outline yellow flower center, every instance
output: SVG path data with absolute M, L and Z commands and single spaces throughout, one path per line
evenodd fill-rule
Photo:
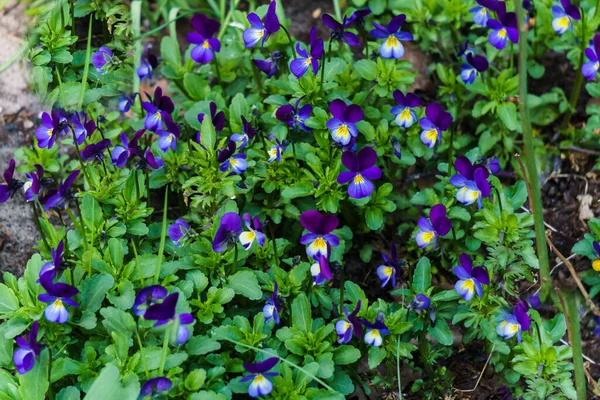
M 342 124 L 338 129 L 338 135 L 345 138 L 349 135 L 349 130 L 346 124 Z
M 361 174 L 356 174 L 353 180 L 354 184 L 359 185 L 357 184 L 361 184 L 365 182 L 365 180 L 362 176 Z
M 372 335 L 376 337 L 380 337 L 381 336 L 379 330 L 377 329 L 373 329 L 371 332 Z
M 592 267 L 595 271 L 600 272 L 600 259 L 598 260 L 594 260 L 592 263 Z
M 484 16 L 485 15 L 487 14 L 487 10 L 484 8 L 482 8 L 481 12 Z
M 432 129 L 428 131 L 427 131 L 426 135 L 428 139 L 432 140 L 436 140 L 438 134 L 436 129 Z
M 384 270 L 384 274 L 388 276 L 391 276 L 393 273 L 393 268 L 391 267 L 385 267 Z
M 406 120 L 411 119 L 411 114 L 409 109 L 407 108 L 405 108 L 401 113 L 400 115 L 401 119 Z
M 428 243 L 431 242 L 434 238 L 435 237 L 435 233 L 433 232 L 425 232 L 423 236 L 423 240 Z
M 63 303 L 61 299 L 59 298 L 58 298 L 53 302 L 53 306 L 56 307 L 61 308 L 63 307 Z
M 464 287 L 470 291 L 472 291 L 474 288 L 475 284 L 473 280 L 474 279 L 467 279 L 464 284 Z
M 155 118 L 157 119 L 161 119 L 161 114 L 160 112 L 156 112 L 155 114 Z
M 312 57 L 308 57 L 307 59 L 306 57 L 305 64 L 307 65 L 311 65 L 312 63 Z
M 202 45 L 202 47 L 206 48 L 206 49 L 210 48 L 210 42 L 209 44 L 208 40 L 205 40 Z
M 518 331 L 519 327 L 517 324 L 513 324 L 509 327 L 509 331 L 512 333 L 516 333 Z
M 317 248 L 326 248 L 326 244 L 325 240 L 321 237 L 318 237 L 314 242 L 314 246 Z
M 247 231 L 247 236 L 249 240 L 254 240 L 256 235 L 254 231 L 249 231 L 248 233 Z
M 259 375 L 258 373 L 254 379 L 255 382 L 259 384 L 263 383 L 265 379 L 263 375 L 259 373 Z
M 51 128 L 47 130 L 47 133 L 48 137 L 52 137 L 53 129 Z
M 506 28 L 505 30 L 503 27 L 500 31 L 499 29 L 498 36 L 501 38 L 505 38 L 507 34 Z
M 394 47 L 398 45 L 399 43 L 398 39 L 393 35 L 390 35 L 387 40 L 387 46 L 390 47 Z
M 274 147 L 270 149 L 269 152 L 270 157 L 275 158 L 276 158 L 277 154 L 277 149 Z

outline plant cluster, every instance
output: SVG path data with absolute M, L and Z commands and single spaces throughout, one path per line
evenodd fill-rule
M 281 4 L 275 1 L 240 12 L 237 1 L 210 3 L 202 13 L 183 2 L 168 2 L 156 11 L 134 0 L 130 9 L 110 2 L 58 1 L 35 31 L 34 46 L 29 52 L 34 86 L 50 106 L 41 117 L 33 147 L 19 150 L 0 183 L 0 202 L 29 201 L 41 238 L 22 278 L 5 273 L 0 289 L 0 394 L 6 399 L 126 399 L 145 398 L 230 399 L 242 394 L 280 399 L 347 398 L 359 392 L 378 398 L 392 392 L 417 393 L 420 398 L 440 398 L 452 392 L 454 373 L 446 366 L 462 345 L 489 356 L 485 366 L 494 370 L 499 393 L 527 399 L 578 398 L 572 379 L 572 348 L 559 342 L 568 328 L 563 313 L 541 315 L 537 282 L 549 267 L 534 251 L 534 216 L 521 209 L 528 197 L 528 180 L 499 180 L 503 170 L 519 170 L 515 157 L 528 121 L 517 113 L 519 79 L 539 80 L 546 71 L 540 60 L 549 49 L 566 53 L 578 73 L 570 101 L 560 87 L 519 97 L 539 132 L 563 118 L 566 147 L 591 140 L 598 125 L 597 105 L 588 108 L 589 121 L 583 128 L 569 125 L 585 78 L 592 81 L 598 70 L 599 35 L 590 40 L 600 21 L 590 3 L 526 1 L 522 4 L 490 0 L 415 3 L 407 9 L 378 0 L 354 0 L 355 8 L 320 18 L 326 37 L 314 26 L 304 43 L 292 37 Z M 419 47 L 434 59 L 429 69 L 438 92 L 412 90 L 417 73 L 405 57 L 408 46 Z M 598 260 L 600 225 L 592 219 L 592 235 L 574 251 Z M 531 58 L 517 73 L 515 44 L 529 41 Z M 87 21 L 87 47 L 77 49 L 76 21 Z M 96 19 L 109 32 L 97 46 L 91 43 Z M 585 278 L 593 296 L 600 292 L 598 275 L 591 271 Z M 402 365 L 418 373 L 412 382 L 401 381 Z M 141 46 L 144 38 L 156 39 L 168 27 L 158 46 Z M 585 86 L 590 95 L 600 95 L 597 82 Z M 141 16 L 148 19 L 150 30 L 141 35 Z M 185 43 L 179 42 L 178 29 L 187 34 Z

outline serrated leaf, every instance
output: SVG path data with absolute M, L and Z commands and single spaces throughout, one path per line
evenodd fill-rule
M 263 296 L 262 291 L 259 284 L 255 274 L 252 271 L 246 270 L 244 271 L 239 271 L 233 275 L 228 278 L 228 282 L 226 286 L 234 290 L 236 294 L 240 294 L 246 297 L 251 300 L 260 300 Z

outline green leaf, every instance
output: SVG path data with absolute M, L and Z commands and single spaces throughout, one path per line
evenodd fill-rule
M 13 349 L 13 340 L 5 337 L 6 329 L 6 325 L 0 325 L 0 367 L 6 367 L 10 365 L 12 361 Z
M 192 98 L 194 100 L 201 100 L 204 96 L 204 91 L 207 85 L 202 75 L 194 73 L 186 72 L 183 79 L 184 85 L 188 93 Z
M 73 61 L 73 57 L 70 52 L 66 49 L 65 48 L 61 48 L 52 54 L 52 61 L 57 62 L 55 63 L 67 64 L 72 62 Z
M 370 369 L 375 369 L 386 357 L 386 352 L 385 348 L 381 347 L 370 346 L 368 353 L 368 364 Z
M 221 344 L 215 340 L 205 336 L 195 336 L 190 338 L 185 347 L 187 352 L 191 355 L 204 355 L 217 350 L 221 349 Z
M 33 400 L 44 400 L 49 387 L 48 376 L 49 353 L 47 349 L 44 349 L 41 353 L 39 358 L 35 363 L 33 369 L 32 369 L 24 375 L 18 374 L 19 381 L 19 392 L 22 399 Z
M 109 333 L 115 331 L 124 334 L 128 337 L 131 337 L 136 327 L 136 324 L 131 314 L 125 311 L 112 307 L 107 307 L 100 310 L 100 314 L 105 318 L 102 320 L 102 324 L 106 329 Z
M 100 206 L 93 196 L 89 194 L 84 194 L 81 209 L 82 213 L 85 226 L 86 226 L 87 230 L 92 230 L 103 222 L 103 214 L 102 210 Z
M 114 279 L 112 275 L 106 274 L 98 274 L 86 279 L 80 287 L 81 294 L 79 298 L 82 299 L 81 304 L 81 309 L 85 311 L 94 312 L 98 311 L 101 307 L 107 292 L 114 286 Z
M 590 96 L 597 98 L 600 98 L 600 84 L 593 82 L 591 82 L 586 84 L 586 89 Z
M 7 313 L 16 311 L 19 307 L 19 303 L 18 299 L 14 293 L 12 289 L 8 288 L 5 284 L 0 284 L 0 313 Z
M 365 214 L 365 219 L 368 227 L 372 230 L 378 230 L 383 224 L 383 214 L 381 208 L 371 207 L 367 207 Z
M 448 346 L 452 345 L 453 339 L 452 333 L 449 328 L 445 320 L 441 318 L 438 318 L 433 326 L 429 326 L 428 331 L 431 336 L 437 340 L 443 345 Z
M 429 259 L 426 257 L 422 257 L 419 261 L 416 266 L 414 273 L 413 280 L 413 289 L 415 293 L 420 294 L 425 293 L 428 288 L 430 287 L 432 278 L 431 273 L 431 267 Z
M 515 104 L 510 102 L 506 102 L 501 104 L 497 108 L 497 113 L 499 117 L 506 127 L 506 128 L 514 132 L 517 128 L 517 110 Z
M 226 286 L 234 290 L 236 294 L 240 294 L 246 297 L 251 300 L 260 300 L 263 296 L 262 291 L 258 283 L 256 276 L 253 272 L 248 270 L 239 271 L 233 275 L 228 278 L 228 282 Z
M 185 380 L 185 386 L 188 390 L 193 391 L 197 391 L 203 386 L 206 379 L 206 371 L 203 369 L 196 369 L 191 371 Z
M 336 365 L 344 365 L 351 364 L 359 360 L 361 356 L 361 352 L 356 348 L 352 346 L 348 345 L 342 345 L 337 348 L 334 353 L 333 359 Z
M 118 369 L 116 366 L 109 364 L 102 370 L 91 386 L 84 400 L 104 400 L 108 399 L 131 400 L 136 400 L 139 394 L 140 388 L 139 384 L 137 380 L 129 379 L 127 384 L 125 387 L 121 382 L 121 377 Z
M 312 329 L 311 305 L 308 299 L 304 293 L 300 293 L 294 300 L 291 307 L 292 311 L 292 326 L 298 329 L 304 333 L 310 333 Z
M 36 94 L 42 98 L 46 95 L 48 87 L 48 77 L 45 68 L 40 66 L 35 66 L 32 70 L 32 81 L 34 90 Z
M 366 80 L 371 81 L 376 80 L 378 71 L 377 69 L 377 65 L 373 60 L 363 59 L 358 61 L 354 64 L 354 68 L 362 78 Z
M 56 400 L 80 400 L 81 396 L 80 391 L 75 387 L 73 386 L 69 386 L 64 388 L 56 395 Z
M 166 62 L 170 64 L 174 67 L 179 67 L 181 64 L 181 56 L 179 48 L 179 44 L 176 39 L 170 36 L 164 36 L 161 42 L 161 54 L 163 58 Z
M 216 133 L 211 118 L 204 118 L 201 127 L 201 144 L 210 151 L 214 149 L 216 141 Z
M 315 191 L 314 187 L 312 183 L 308 182 L 301 181 L 291 185 L 284 188 L 281 193 L 281 197 L 285 199 L 294 199 L 300 197 L 305 197 L 310 195 Z

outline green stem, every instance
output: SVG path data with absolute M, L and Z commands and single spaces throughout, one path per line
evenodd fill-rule
M 536 165 L 531 127 L 527 102 L 527 52 L 528 48 L 527 35 L 527 28 L 524 18 L 524 12 L 521 1 L 516 0 L 515 5 L 519 27 L 519 105 L 524 143 L 524 148 L 527 170 L 528 179 L 530 183 L 532 194 L 531 205 L 534 218 L 534 226 L 535 230 L 537 251 L 540 267 L 540 275 L 542 288 L 541 295 L 542 300 L 545 300 L 549 293 L 551 288 L 551 281 L 548 254 L 548 250 L 546 245 L 540 182 Z
M 142 52 L 142 44 L 140 40 L 141 24 L 141 14 L 142 0 L 135 0 L 131 2 L 131 15 L 132 21 L 131 30 L 133 37 L 139 39 L 134 39 L 134 58 L 133 56 L 134 67 L 132 73 L 132 89 L 133 93 L 139 93 L 140 85 L 140 80 L 137 74 L 137 70 L 140 63 Z M 134 103 L 137 101 L 141 110 L 141 96 L 136 96 Z M 141 115 L 143 115 L 142 111 Z
M 264 354 L 270 357 L 275 357 L 292 367 L 295 368 L 322 385 L 322 386 L 331 391 L 335 392 L 335 390 L 330 386 L 322 380 L 310 372 L 306 370 L 298 365 L 286 359 L 281 357 L 275 353 L 236 341 L 227 337 L 218 337 L 218 340 L 225 340 L 235 344 Z
M 135 241 L 132 241 L 132 246 L 134 253 L 136 264 L 139 274 L 141 287 L 144 287 L 144 280 L 140 262 L 139 259 L 137 248 Z
M 173 7 L 169 12 L 168 17 L 167 19 L 172 22 L 169 25 L 169 31 L 170 35 L 173 39 L 177 40 L 177 30 L 176 25 L 177 15 L 179 11 L 179 7 Z
M 218 59 L 215 52 L 214 57 L 214 62 L 217 79 L 218 84 L 221 85 L 221 78 L 219 66 L 218 61 Z
M 450 141 L 448 151 L 448 167 L 447 172 L 448 170 L 448 176 L 450 177 L 452 176 L 453 160 L 453 151 L 454 133 L 454 129 L 450 128 Z M 457 111 L 460 112 L 460 110 Z
M 584 61 L 584 55 L 586 43 L 585 40 L 585 15 L 583 9 L 581 9 L 582 25 L 582 30 L 580 43 L 581 51 L 578 66 L 576 79 L 571 92 L 570 100 L 569 102 L 570 106 L 564 116 L 560 126 L 560 130 L 564 130 L 568 128 L 571 118 L 575 110 L 579 100 L 584 77 L 582 73 L 582 68 Z
M 232 17 L 233 12 L 237 9 L 237 7 L 239 4 L 240 0 L 231 0 L 229 12 L 227 14 L 224 21 L 222 22 L 219 33 L 217 38 L 221 41 L 225 33 L 226 28 L 227 28 Z
M 85 63 L 84 68 L 79 96 L 79 99 L 77 105 L 77 109 L 78 111 L 82 109 L 87 83 L 87 80 L 89 72 L 89 67 L 91 60 L 91 46 L 92 32 L 93 18 L 93 14 L 89 14 L 89 22 L 87 42 Z
M 269 228 L 271 236 L 273 249 L 274 254 L 274 258 L 276 266 L 279 267 L 279 260 L 277 248 L 276 240 L 273 229 L 272 224 L 269 224 Z
M 160 275 L 160 270 L 163 256 L 164 252 L 165 242 L 167 227 L 167 221 L 168 199 L 168 195 L 169 189 L 168 185 L 165 189 L 165 196 L 164 201 L 163 216 L 161 233 L 161 237 L 159 246 L 158 259 L 154 279 L 154 284 L 158 284 Z
M 502 203 L 501 194 L 499 190 L 494 185 L 493 187 L 495 192 L 498 200 L 499 214 L 500 218 L 502 218 L 502 211 L 504 208 Z
M 71 129 L 73 133 L 73 141 L 76 148 L 77 156 L 80 166 L 81 169 L 83 173 L 87 184 L 89 188 L 92 188 L 92 182 L 90 178 L 86 167 L 81 156 L 79 145 L 75 137 L 75 134 L 73 129 L 71 126 Z
M 340 295 L 339 314 L 344 316 L 343 312 L 344 306 L 344 299 L 345 291 L 344 293 L 345 287 L 345 277 L 344 268 L 342 265 L 341 269 L 340 290 Z
M 323 57 L 322 59 L 321 76 L 320 78 L 321 82 L 319 90 L 319 93 L 321 93 L 323 89 L 324 81 L 324 74 L 326 63 L 326 61 L 329 57 L 331 50 L 332 43 L 332 39 L 330 39 L 328 44 L 327 57 Z
M 233 269 L 232 274 L 236 274 L 235 273 L 237 269 L 238 259 L 238 247 L 236 242 L 234 245 L 234 256 Z
M 563 295 L 566 305 L 566 310 L 568 317 L 572 351 L 574 368 L 575 384 L 578 400 L 586 400 L 586 379 L 584 369 L 581 338 L 580 333 L 580 317 L 578 311 L 574 293 L 570 291 L 568 292 L 564 291 Z
M 418 344 L 421 360 L 424 366 L 424 368 L 430 379 L 433 377 L 433 371 L 431 366 L 429 363 L 429 343 L 426 337 L 426 331 L 422 330 L 419 334 L 419 346 Z
M 514 51 L 513 49 L 514 45 L 512 41 L 511 40 L 509 49 L 510 53 L 510 58 L 509 71 L 511 71 L 511 75 L 512 74 L 514 66 Z
M 171 329 L 171 325 L 167 325 L 165 333 L 162 352 L 159 372 L 159 376 L 163 376 L 164 369 L 165 365 L 169 342 L 169 338 Z
M 36 226 L 45 245 L 48 251 L 50 251 L 51 247 L 48 242 L 46 237 L 42 229 L 39 219 L 39 215 L 37 211 L 36 203 L 35 202 L 31 202 L 32 210 L 33 210 L 34 218 L 36 225 Z
M 79 203 L 78 201 L 75 201 L 76 206 L 79 216 L 80 224 L 80 228 L 83 240 L 84 250 L 86 253 L 89 249 L 88 243 L 85 224 Z M 92 252 L 90 254 L 90 259 L 88 267 L 88 276 L 92 276 L 92 266 L 93 250 L 94 246 L 92 237 L 91 248 Z M 72 214 L 69 215 L 73 222 L 75 223 L 76 220 Z M 69 213 L 70 211 L 67 207 L 67 212 Z M 94 216 L 92 214 L 92 220 L 94 220 Z M 94 208 L 92 208 L 92 213 L 94 212 Z
M 340 0 L 333 0 L 334 11 L 337 19 L 340 21 L 342 20 L 342 17 L 340 4 Z
M 285 33 L 287 35 L 290 47 L 291 47 L 294 58 L 297 58 L 297 55 L 294 46 L 292 38 L 288 30 L 284 26 L 280 24 L 280 26 Z
M 62 100 L 62 106 L 65 107 L 66 107 L 66 101 L 65 92 L 63 88 L 63 85 L 60 72 L 58 67 L 55 68 L 55 69 L 60 91 Z
M 399 399 L 402 400 L 403 396 L 402 395 L 401 376 L 400 355 L 400 341 L 401 335 L 398 335 L 397 340 L 397 346 L 396 363 L 396 367 L 398 386 L 398 391 Z
M 145 355 L 144 348 L 138 330 L 136 326 L 136 335 L 141 355 L 142 361 L 144 367 L 145 373 L 147 379 L 150 377 L 148 368 Z

